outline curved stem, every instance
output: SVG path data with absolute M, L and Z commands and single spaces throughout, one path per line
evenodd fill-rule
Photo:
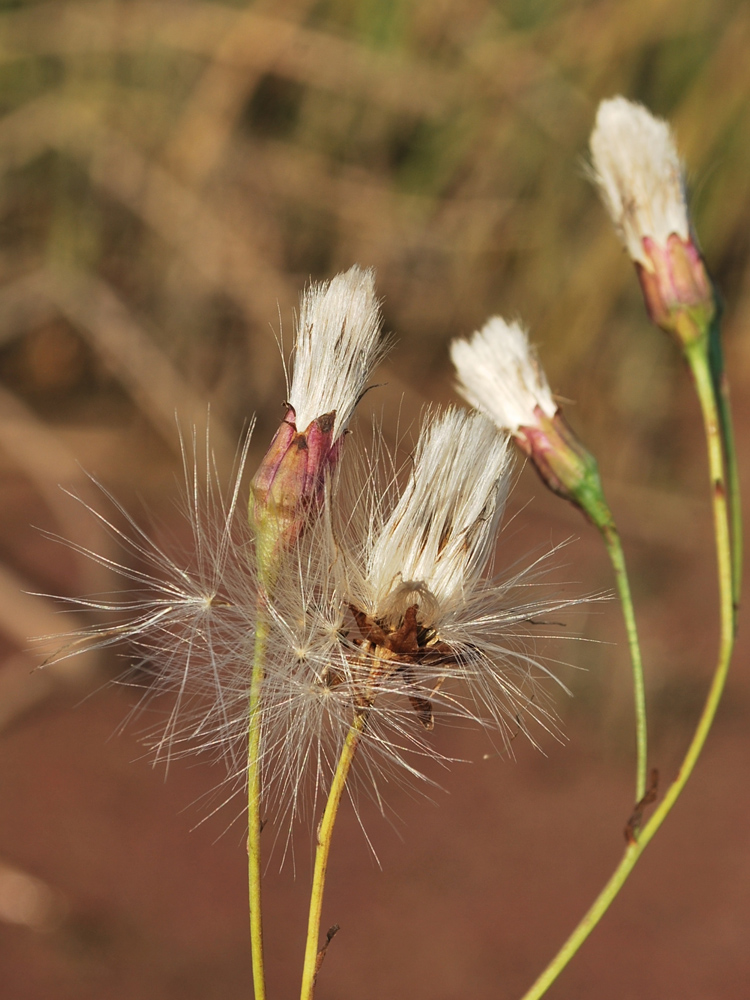
M 635 803 L 640 802 L 646 793 L 647 771 L 647 716 L 643 668 L 634 609 L 624 555 L 618 531 L 611 514 L 607 508 L 607 518 L 598 524 L 614 571 L 627 634 L 631 661 L 635 709 L 637 754 Z
M 248 873 L 251 943 L 253 979 L 255 1000 L 265 1000 L 265 987 L 261 900 L 261 847 L 260 843 L 261 827 L 260 807 L 261 801 L 260 770 L 261 716 L 261 693 L 264 676 L 264 666 L 269 628 L 266 613 L 262 610 L 259 598 L 259 611 L 255 635 L 255 643 L 249 702 L 248 766 Z
M 301 1000 L 312 1000 L 317 975 L 322 955 L 318 949 L 322 905 L 328 860 L 333 830 L 340 802 L 358 746 L 367 723 L 367 713 L 360 713 L 356 717 L 346 737 L 333 778 L 325 808 L 319 827 L 312 886 L 301 991 Z
M 717 664 L 702 713 L 677 776 L 668 789 L 662 801 L 642 828 L 635 843 L 629 844 L 615 871 L 586 914 L 555 957 L 521 1000 L 538 1000 L 555 980 L 579 949 L 611 904 L 646 847 L 660 827 L 684 788 L 700 755 L 713 722 L 723 691 L 731 659 L 734 639 L 734 590 L 736 579 L 734 575 L 722 443 L 716 399 L 707 357 L 703 346 L 699 343 L 686 349 L 686 357 L 694 378 L 701 407 L 707 442 L 716 546 L 720 603 L 720 638 Z

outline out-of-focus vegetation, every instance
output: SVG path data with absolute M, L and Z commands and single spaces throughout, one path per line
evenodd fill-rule
M 209 392 L 220 417 L 235 424 L 279 398 L 277 351 L 268 325 L 288 316 L 303 283 L 358 262 L 376 267 L 389 323 L 401 340 L 399 369 L 423 384 L 445 368 L 445 338 L 474 327 L 493 311 L 519 313 L 529 321 L 560 387 L 570 387 L 583 364 L 603 392 L 643 421 L 659 386 L 652 364 L 633 374 L 627 338 L 613 335 L 641 314 L 638 291 L 584 173 L 583 158 L 597 100 L 619 90 L 673 120 L 693 185 L 695 219 L 712 269 L 735 310 L 747 276 L 750 71 L 746 58 L 750 19 L 745 3 L 656 0 L 613 3 L 351 0 L 228 3 L 169 0 L 56 0 L 6 4 L 0 20 L 0 142 L 4 378 L 53 424 L 92 415 L 92 390 L 102 408 L 116 381 L 170 437 L 172 408 L 190 418 Z

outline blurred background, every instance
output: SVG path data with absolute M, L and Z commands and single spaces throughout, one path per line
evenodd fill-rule
M 208 760 L 176 761 L 166 777 L 143 757 L 136 726 L 119 733 L 135 695 L 107 682 L 123 670 L 125 653 L 90 653 L 34 673 L 61 633 L 91 621 L 36 593 L 74 596 L 107 589 L 108 572 L 44 537 L 50 531 L 116 560 L 117 544 L 58 484 L 100 507 L 90 472 L 131 511 L 171 525 L 181 472 L 177 425 L 210 427 L 218 465 L 228 475 L 241 430 L 257 415 L 251 469 L 278 423 L 285 390 L 277 339 L 291 345 L 294 311 L 305 284 L 357 264 L 375 267 L 387 328 L 398 340 L 365 404 L 384 416 L 387 434 L 417 418 L 426 402 L 455 400 L 445 345 L 497 313 L 527 321 L 552 384 L 581 436 L 597 454 L 626 546 L 641 623 L 651 709 L 652 759 L 666 784 L 674 773 L 702 702 L 717 645 L 715 575 L 701 427 L 688 379 L 672 345 L 646 322 L 637 281 L 585 174 L 586 147 L 598 100 L 620 92 L 672 121 L 686 163 L 695 223 L 709 266 L 726 300 L 725 335 L 742 465 L 750 427 L 750 8 L 741 0 L 267 0 L 1 0 L 0 16 L 0 988 L 8 1000 L 249 997 L 251 993 L 242 823 L 233 804 L 201 824 L 220 776 Z M 387 822 L 365 801 L 360 807 L 370 846 L 350 808 L 338 823 L 323 920 L 342 924 L 319 978 L 319 997 L 518 997 L 550 958 L 617 862 L 633 797 L 633 744 L 627 656 L 615 602 L 586 609 L 567 628 L 599 641 L 545 646 L 575 697 L 558 699 L 566 740 L 540 735 L 542 751 L 516 740 L 511 760 L 498 757 L 479 732 L 435 732 L 441 752 L 468 762 L 430 775 L 440 785 L 423 795 L 394 788 Z M 747 640 L 742 634 L 728 696 L 693 782 L 602 925 L 549 994 L 553 998 L 739 998 L 750 980 L 750 846 Z M 611 588 L 607 558 L 577 513 L 548 495 L 526 468 L 512 496 L 500 560 L 574 538 L 557 562 L 571 594 Z M 294 865 L 269 862 L 267 947 L 271 995 L 293 995 L 301 964 L 310 850 L 300 834 Z M 30 651 L 30 635 L 51 639 Z

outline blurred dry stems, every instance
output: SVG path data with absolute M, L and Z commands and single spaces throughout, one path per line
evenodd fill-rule
M 666 457 L 660 444 L 673 433 L 678 361 L 644 321 L 639 291 L 584 174 L 581 160 L 598 98 L 619 91 L 670 118 L 692 171 L 695 221 L 714 275 L 732 306 L 725 325 L 737 397 L 750 379 L 750 355 L 733 344 L 734 332 L 750 322 L 750 61 L 750 10 L 745 3 L 674 0 L 591 3 L 369 0 L 294 0 L 229 4 L 196 0 L 6 1 L 0 17 L 0 437 L 5 485 L 22 481 L 46 511 L 42 523 L 105 553 L 109 545 L 56 488 L 61 482 L 83 494 L 91 488 L 80 467 L 145 493 L 163 482 L 167 448 L 176 453 L 175 412 L 184 426 L 205 426 L 210 398 L 212 440 L 221 466 L 231 462 L 238 430 L 253 411 L 259 415 L 259 441 L 274 426 L 284 389 L 273 331 L 279 315 L 287 327 L 303 283 L 358 263 L 376 267 L 387 323 L 401 339 L 391 386 L 405 383 L 438 398 L 448 392 L 444 343 L 450 336 L 469 332 L 494 312 L 523 315 L 540 345 L 555 390 L 583 398 L 576 415 L 595 451 L 617 435 L 619 447 L 604 453 L 608 478 L 640 481 L 649 517 L 631 530 L 681 544 L 684 529 L 668 504 L 682 457 Z M 59 679 L 87 684 L 97 665 L 83 658 L 34 676 L 25 637 L 57 631 L 53 606 L 22 591 L 54 588 L 42 564 L 11 553 L 0 575 L 0 625 L 11 653 L 0 673 L 0 728 L 55 689 Z M 75 565 L 71 593 L 106 589 L 101 570 Z

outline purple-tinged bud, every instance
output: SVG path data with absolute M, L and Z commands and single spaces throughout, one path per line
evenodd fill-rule
M 559 408 L 551 418 L 538 405 L 534 412 L 535 421 L 532 425 L 518 427 L 512 434 L 518 446 L 532 461 L 543 482 L 557 495 L 579 507 L 590 520 L 598 526 L 602 524 L 602 517 L 607 517 L 608 513 L 603 501 L 603 494 L 597 462 L 570 427 Z
M 564 419 L 552 396 L 548 381 L 529 342 L 527 333 L 518 322 L 508 323 L 500 317 L 494 317 L 468 340 L 455 340 L 451 346 L 451 354 L 458 376 L 458 389 L 468 402 L 482 412 L 500 429 L 509 432 L 519 447 L 533 462 L 541 478 L 552 491 L 578 506 L 599 527 L 606 512 L 597 464 L 593 455 L 587 451 Z
M 683 346 L 700 339 L 714 316 L 716 308 L 713 290 L 701 256 L 691 239 L 683 240 L 678 234 L 671 234 L 664 246 L 649 237 L 643 237 L 643 251 L 646 263 L 636 262 L 637 271 L 649 315 L 654 323 L 677 338 Z
M 249 518 L 258 538 L 259 566 L 271 566 L 276 553 L 293 545 L 303 532 L 310 514 L 317 510 L 322 500 L 326 475 L 335 468 L 341 449 L 342 437 L 334 441 L 335 410 L 314 419 L 303 432 L 297 429 L 295 410 L 290 405 L 266 455 L 251 482 L 252 498 Z
M 675 337 L 683 349 L 707 338 L 707 332 L 716 311 L 714 292 L 691 230 L 682 168 L 673 135 L 667 122 L 657 118 L 641 105 L 617 97 L 600 103 L 591 140 L 592 174 L 621 239 L 636 267 L 649 314 L 654 323 Z
M 293 358 L 293 375 L 289 389 L 287 412 L 253 481 L 249 517 L 256 534 L 256 548 L 259 571 L 268 587 L 274 581 L 282 552 L 293 545 L 304 531 L 310 516 L 314 516 L 324 499 L 326 477 L 337 464 L 347 425 L 385 348 L 380 335 L 381 323 L 380 311 L 374 291 L 374 273 L 355 266 L 328 282 L 312 285 L 302 297 Z

